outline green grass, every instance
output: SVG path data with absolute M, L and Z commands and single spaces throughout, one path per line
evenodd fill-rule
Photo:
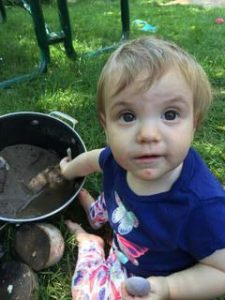
M 54 110 L 62 111 L 79 120 L 76 129 L 84 141 L 88 149 L 105 146 L 105 140 L 103 132 L 98 124 L 95 109 L 95 99 L 96 85 L 101 69 L 110 53 L 105 53 L 94 58 L 86 55 L 101 47 L 107 46 L 119 41 L 121 32 L 119 0 L 79 0 L 75 3 L 69 2 L 69 8 L 73 38 L 73 44 L 78 54 L 78 58 L 75 62 L 66 56 L 62 45 L 51 46 L 51 61 L 48 68 L 48 72 L 31 81 L 13 85 L 9 88 L 0 90 L 0 114 L 21 111 L 34 111 L 48 113 Z M 157 27 L 157 31 L 154 35 L 174 41 L 194 55 L 203 66 L 209 77 L 213 87 L 215 100 L 207 118 L 195 138 L 194 145 L 199 151 L 211 169 L 221 182 L 225 185 L 225 174 L 224 170 L 225 160 L 225 61 L 224 57 L 225 41 L 225 25 L 216 25 L 213 20 L 219 16 L 225 16 L 225 7 L 204 9 L 197 6 L 160 6 L 159 4 L 167 1 L 156 1 L 131 0 L 130 5 L 130 16 L 131 22 L 136 19 L 142 19 Z M 37 46 L 30 17 L 23 9 L 16 7 L 7 7 L 7 22 L 0 25 L 0 80 L 7 79 L 19 74 L 29 73 L 34 70 L 39 61 L 39 50 Z M 71 236 L 65 229 L 63 222 L 64 217 L 73 216 L 74 220 L 80 220 L 84 223 L 85 216 L 76 201 L 64 214 L 50 220 L 61 229 L 65 239 L 66 247 L 63 259 L 57 265 L 42 271 L 38 273 L 40 284 L 40 300 L 54 299 L 63 300 L 71 299 L 70 292 L 70 282 L 76 259 L 76 249 Z M 47 22 L 52 30 L 57 31 L 59 27 L 57 14 L 53 5 L 44 5 L 44 11 Z M 8 250 L 5 259 L 13 257 L 12 245 L 15 229 L 15 225 L 8 225 L 5 243 Z M 90 176 L 87 181 L 86 186 L 95 196 L 100 189 L 100 176 Z M 130 39 L 144 34 L 137 30 L 131 23 Z

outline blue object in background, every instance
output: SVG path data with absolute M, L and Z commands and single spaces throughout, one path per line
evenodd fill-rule
M 157 28 L 156 27 L 152 25 L 147 23 L 147 21 L 137 19 L 133 21 L 132 24 L 136 26 L 135 27 L 139 30 L 147 32 L 156 32 Z

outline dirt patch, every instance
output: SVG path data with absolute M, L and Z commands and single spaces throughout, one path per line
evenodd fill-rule
M 44 170 L 45 168 L 59 163 L 60 159 L 56 153 L 36 146 L 23 144 L 19 144 L 4 148 L 0 153 L 0 156 L 5 159 L 9 166 L 8 170 L 6 172 L 5 184 L 0 194 L 0 211 L 2 216 L 10 218 L 19 217 L 32 217 L 48 213 L 57 208 L 71 195 L 73 187 L 71 182 L 66 182 L 64 186 L 57 189 L 46 188 L 40 193 L 34 194 L 29 191 L 26 187 L 29 181 L 40 172 Z M 30 203 L 22 212 L 21 209 L 26 203 Z

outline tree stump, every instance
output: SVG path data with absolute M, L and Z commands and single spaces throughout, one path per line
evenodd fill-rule
M 26 264 L 14 261 L 8 261 L 10 262 L 5 262 L 1 265 L 0 270 L 0 300 L 38 300 L 38 290 L 39 292 L 38 285 L 38 279 L 36 274 Z
M 15 248 L 16 252 L 20 258 L 34 270 L 37 271 L 44 269 L 58 263 L 63 255 L 64 251 L 64 240 L 62 236 L 60 231 L 54 226 L 50 224 L 45 223 L 27 224 L 23 225 L 17 230 L 15 238 Z

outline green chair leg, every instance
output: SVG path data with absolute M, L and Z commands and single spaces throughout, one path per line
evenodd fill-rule
M 8 80 L 0 82 L 0 88 L 4 88 L 9 86 L 14 83 L 18 83 L 25 80 L 30 80 L 47 71 L 48 64 L 50 63 L 50 53 L 49 46 L 53 44 L 60 43 L 64 44 L 65 51 L 68 57 L 75 59 L 77 56 L 72 44 L 72 38 L 71 29 L 68 10 L 67 5 L 67 0 L 57 0 L 57 4 L 59 16 L 59 19 L 61 27 L 61 32 L 52 34 L 48 31 L 45 22 L 41 4 L 40 0 L 29 0 L 29 2 L 26 0 L 20 0 L 22 5 L 31 15 L 33 21 L 34 29 L 35 34 L 38 46 L 40 50 L 40 61 L 38 67 L 33 72 L 19 76 L 16 76 Z M 129 0 L 120 0 L 121 17 L 122 29 L 121 39 L 119 43 L 124 41 L 124 40 L 128 39 L 130 30 L 129 9 Z M 114 43 L 114 45 L 103 48 L 88 54 L 90 56 L 96 55 L 114 48 L 118 46 Z M 6 19 L 6 15 L 4 6 L 2 0 L 0 0 L 0 13 L 4 22 Z
M 42 60 L 45 67 L 43 71 L 46 72 L 47 70 L 47 65 L 49 64 L 50 60 L 50 53 L 49 48 L 47 35 L 46 31 L 44 18 L 42 9 L 41 4 L 39 0 L 30 0 L 30 11 L 33 21 L 34 29 L 36 37 L 37 43 L 39 47 L 41 55 L 41 62 Z
M 121 39 L 123 40 L 127 40 L 129 38 L 130 26 L 129 8 L 129 0 L 121 0 L 121 13 L 122 31 L 122 35 Z
M 65 0 L 57 0 L 59 15 L 60 22 L 62 30 L 64 34 L 64 44 L 65 50 L 68 56 L 73 59 L 76 59 L 77 56 L 72 44 L 72 36 L 70 23 L 69 16 L 68 8 L 66 4 Z
M 0 88 L 4 88 L 8 87 L 14 83 L 18 83 L 25 80 L 30 80 L 47 71 L 48 64 L 50 63 L 50 53 L 49 46 L 53 44 L 60 43 L 64 43 L 65 51 L 68 57 L 75 59 L 76 58 L 76 54 L 72 44 L 72 37 L 70 25 L 69 15 L 66 0 L 57 0 L 57 6 L 59 15 L 59 19 L 61 27 L 61 32 L 52 34 L 48 31 L 45 21 L 40 0 L 29 0 L 29 2 L 26 0 L 20 0 L 23 8 L 30 13 L 33 21 L 34 30 L 38 46 L 40 50 L 40 61 L 37 68 L 33 72 L 19 76 L 16 76 L 10 79 L 0 82 Z M 4 17 L 4 6 L 1 6 L 3 0 L 0 0 L 0 12 Z
M 92 57 L 97 56 L 105 52 L 111 51 L 111 50 L 116 48 L 121 42 L 123 42 L 129 38 L 130 28 L 129 6 L 129 0 L 120 0 L 121 17 L 122 31 L 121 38 L 119 42 L 114 44 L 110 46 L 108 46 L 86 53 L 85 56 Z
M 6 20 L 6 13 L 5 8 L 3 2 L 3 0 L 0 0 L 0 20 L 1 22 L 5 22 Z
M 19 83 L 25 81 L 34 79 L 40 75 L 45 72 L 46 68 L 46 64 L 45 61 L 40 61 L 40 62 L 37 69 L 30 73 L 18 76 L 15 76 L 11 78 L 0 82 L 0 89 L 7 88 L 11 86 L 12 84 Z

